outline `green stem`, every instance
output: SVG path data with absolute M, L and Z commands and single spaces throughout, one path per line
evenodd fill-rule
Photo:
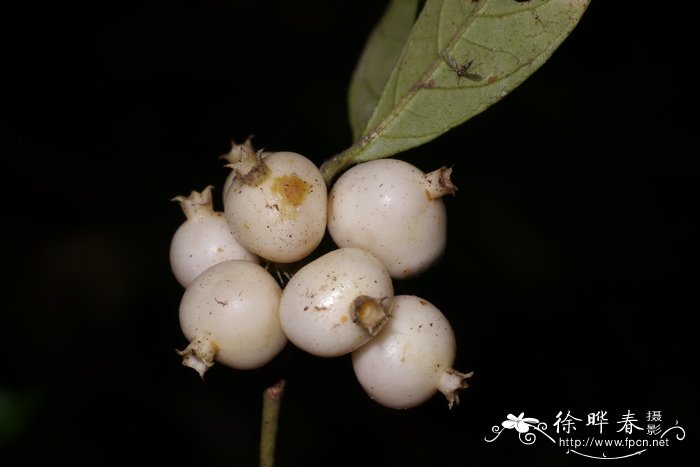
M 262 421 L 260 447 L 260 467 L 273 467 L 275 459 L 276 438 L 278 427 L 278 422 L 282 396 L 284 391 L 285 381 L 283 379 L 266 389 L 263 394 Z
M 337 174 L 358 162 L 357 155 L 369 141 L 362 138 L 360 141 L 338 154 L 325 161 L 320 167 L 321 172 L 327 185 L 329 186 Z

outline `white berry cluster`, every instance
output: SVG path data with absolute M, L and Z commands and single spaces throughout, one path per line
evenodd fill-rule
M 427 174 L 405 161 L 384 159 L 362 163 L 347 170 L 333 184 L 329 192 L 321 172 L 309 159 L 297 153 L 255 151 L 249 138 L 242 144 L 235 144 L 225 157 L 231 171 L 223 187 L 223 213 L 213 208 L 212 187 L 173 199 L 180 202 L 187 219 L 177 230 L 171 243 L 170 260 L 175 279 L 185 288 L 179 311 L 181 328 L 190 345 L 180 352 L 184 363 L 202 376 L 215 361 L 235 369 L 258 369 L 272 360 L 289 342 L 308 353 L 326 358 L 350 354 L 356 378 L 372 399 L 390 408 L 408 408 L 422 404 L 440 390 L 447 398 L 450 407 L 459 402 L 458 394 L 472 373 L 464 374 L 453 369 L 456 348 L 453 330 L 444 315 L 427 300 L 411 295 L 394 295 L 393 281 L 416 276 L 432 266 L 444 251 L 446 240 L 446 211 L 441 197 L 456 190 L 450 181 L 451 170 L 445 167 Z M 285 281 L 270 273 L 274 266 L 298 264 L 299 268 Z M 317 250 L 327 230 L 337 248 L 319 255 Z

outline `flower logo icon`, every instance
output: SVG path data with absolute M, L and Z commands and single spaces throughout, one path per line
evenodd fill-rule
M 524 417 L 524 412 L 521 412 L 519 416 L 515 417 L 512 413 L 507 415 L 507 420 L 502 422 L 502 426 L 507 429 L 511 429 L 515 428 L 519 433 L 528 433 L 530 426 L 535 427 L 539 420 L 535 418 L 528 418 Z
M 554 439 L 544 431 L 547 427 L 547 424 L 538 420 L 539 419 L 524 416 L 524 412 L 521 412 L 517 417 L 512 414 L 508 414 L 505 421 L 501 422 L 501 426 L 495 424 L 491 430 L 496 435 L 491 439 L 483 438 L 488 442 L 492 442 L 499 437 L 502 432 L 513 429 L 518 433 L 519 440 L 524 444 L 529 445 L 534 443 L 537 438 L 537 434 L 529 430 L 531 429 L 547 437 L 551 442 L 556 443 Z

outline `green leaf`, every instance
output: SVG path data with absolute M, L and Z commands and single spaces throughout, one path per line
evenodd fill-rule
M 354 164 L 390 156 L 428 142 L 481 112 L 507 95 L 542 65 L 570 33 L 581 18 L 590 0 L 532 0 L 525 2 L 510 0 L 428 0 L 413 28 L 407 42 L 362 136 L 353 146 L 325 162 L 321 168 L 328 182 L 340 171 Z M 471 61 L 471 65 L 466 72 L 479 75 L 480 80 L 458 75 L 459 68 Z
M 392 0 L 380 20 L 371 33 L 357 64 L 351 79 L 348 98 L 349 117 L 354 140 L 359 139 L 379 101 L 380 96 L 400 55 L 416 19 L 418 4 L 418 0 Z

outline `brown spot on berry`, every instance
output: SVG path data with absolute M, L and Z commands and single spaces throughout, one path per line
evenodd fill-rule
M 311 188 L 310 184 L 303 180 L 295 174 L 286 175 L 275 178 L 272 184 L 272 191 L 281 196 L 284 201 L 296 207 L 300 206 L 304 201 Z

